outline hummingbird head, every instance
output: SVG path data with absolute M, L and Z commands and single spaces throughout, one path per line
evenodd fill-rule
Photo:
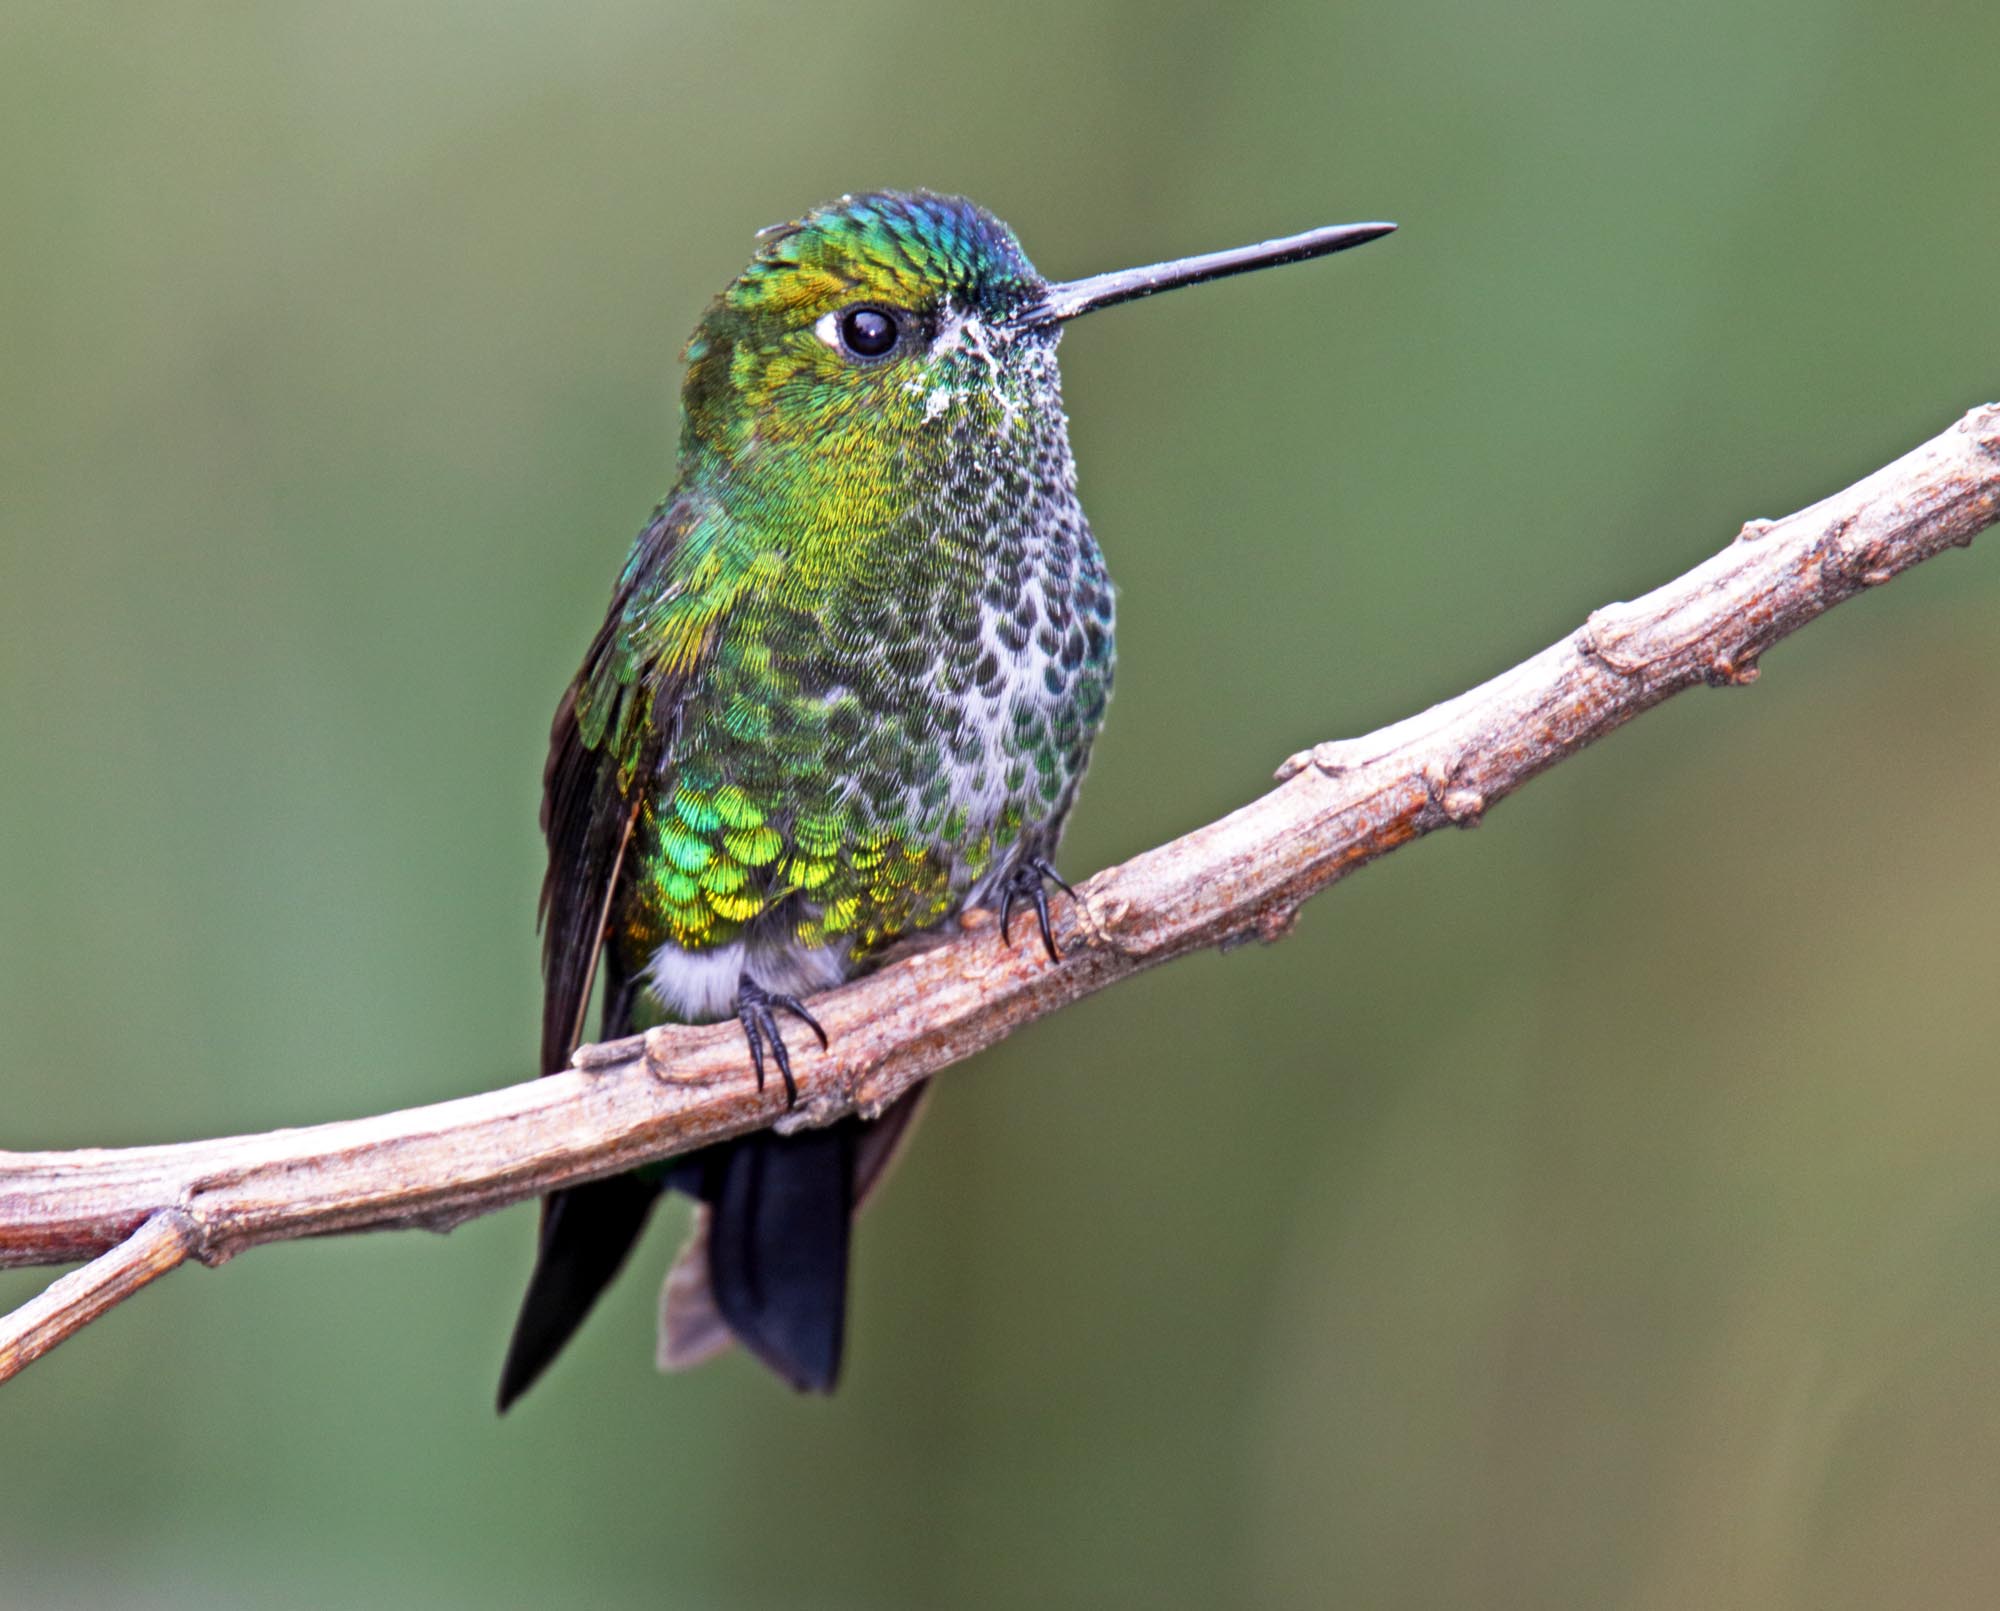
M 871 538 L 895 526 L 914 493 L 940 483 L 1018 485 L 1026 474 L 1067 481 L 1069 457 L 1054 350 L 1064 322 L 1092 309 L 1259 267 L 1322 255 L 1388 234 L 1388 223 L 1336 226 L 1264 243 L 1060 284 L 1042 279 L 1005 223 L 969 200 L 923 191 L 879 191 L 845 197 L 762 232 L 752 261 L 710 305 L 686 346 L 682 470 L 813 552 L 860 554 Z
M 1018 316 L 1049 290 L 1006 224 L 970 201 L 923 191 L 851 195 L 761 232 L 754 259 L 709 307 L 686 348 L 685 411 L 691 441 L 735 461 L 750 447 L 803 441 L 825 446 L 939 435 L 966 404 L 985 428 L 1004 429 L 1046 383 L 1056 326 L 1025 323 Z

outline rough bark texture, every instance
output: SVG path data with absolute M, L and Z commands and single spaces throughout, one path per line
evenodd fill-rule
M 94 1260 L 0 1323 L 0 1381 L 186 1256 L 215 1265 L 251 1245 L 303 1236 L 412 1225 L 441 1229 L 527 1197 L 769 1124 L 820 1124 L 851 1110 L 878 1111 L 907 1088 L 1029 1022 L 1140 970 L 1201 948 L 1284 935 L 1303 901 L 1354 869 L 1441 826 L 1474 826 L 1488 807 L 1548 767 L 1686 687 L 1748 684 L 1769 647 L 1837 604 L 1971 538 L 2000 518 L 2000 405 L 1988 405 L 1867 479 L 1782 521 L 1750 521 L 1728 548 L 1639 600 L 1605 606 L 1568 637 L 1479 687 L 1364 738 L 1321 744 L 1284 762 L 1278 787 L 1222 819 L 1094 877 L 1057 911 L 1062 961 L 1049 963 L 1030 927 L 1004 947 L 990 912 L 966 913 L 959 933 L 814 1002 L 833 1050 L 798 1049 L 799 1110 L 787 1115 L 776 1082 L 760 1094 L 749 1075 L 738 1027 L 674 1028 L 579 1050 L 572 1071 L 472 1097 L 367 1119 L 169 1146 L 0 1155 L 0 1267 Z

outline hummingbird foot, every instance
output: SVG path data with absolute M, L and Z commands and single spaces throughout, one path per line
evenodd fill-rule
M 746 974 L 740 975 L 736 1000 L 737 1016 L 749 1046 L 759 1091 L 765 1086 L 765 1053 L 767 1046 L 776 1064 L 785 1088 L 788 1108 L 796 1107 L 798 1094 L 787 1048 L 775 1018 L 778 1011 L 790 1013 L 812 1030 L 824 1051 L 830 1047 L 826 1031 L 795 996 L 766 991 Z
M 1051 929 L 1046 884 L 1051 882 L 1076 901 L 1076 892 L 1060 875 L 1046 857 L 1037 855 L 1022 859 L 1010 871 L 1002 887 L 1000 922 L 1003 944 L 1011 944 L 1010 927 L 1012 913 L 1017 902 L 1027 902 L 1035 913 L 1041 938 L 1048 957 L 1053 962 L 1061 960 Z

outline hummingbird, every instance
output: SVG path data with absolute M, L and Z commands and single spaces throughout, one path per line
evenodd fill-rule
M 1364 222 L 1057 284 L 1038 274 L 1008 226 L 972 201 L 921 190 L 844 195 L 759 235 L 751 262 L 708 307 L 686 345 L 678 478 L 632 547 L 603 621 L 555 714 L 544 781 L 542 1070 L 568 1067 L 601 974 L 603 1039 L 658 1022 L 739 1022 L 760 1088 L 770 1067 L 796 1102 L 792 1060 L 803 1034 L 827 1042 L 806 1001 L 968 908 L 999 906 L 1001 944 L 1028 911 L 1052 960 L 1049 887 L 1067 891 L 1053 860 L 1113 686 L 1113 587 L 1079 500 L 1055 351 L 1067 321 L 1137 297 L 1362 245 L 1396 226 Z M 535 1261 L 498 1387 L 503 1411 L 544 1371 L 623 1264 L 663 1192 L 695 1199 L 695 1227 L 663 1289 L 660 1363 L 694 1365 L 736 1342 L 798 1390 L 831 1392 L 841 1367 L 851 1220 L 911 1125 L 922 1086 L 881 1114 L 787 1134 L 764 1131 L 545 1198 Z

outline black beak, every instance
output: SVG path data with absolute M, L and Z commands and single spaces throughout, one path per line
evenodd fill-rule
M 1385 221 L 1324 227 L 1270 241 L 1051 285 L 1033 302 L 1021 309 L 1010 322 L 1042 326 L 1066 321 L 1087 312 L 1161 292 L 1266 267 L 1312 259 L 1358 246 L 1392 233 L 1398 226 Z

